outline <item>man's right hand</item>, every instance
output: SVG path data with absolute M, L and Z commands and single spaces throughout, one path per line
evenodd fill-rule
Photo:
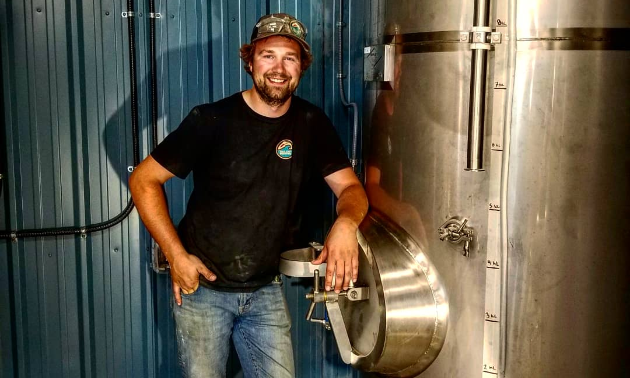
M 207 268 L 198 257 L 187 253 L 182 253 L 175 258 L 174 257 L 170 263 L 170 271 L 172 282 L 173 293 L 177 304 L 181 306 L 182 302 L 181 295 L 181 291 L 185 294 L 191 294 L 197 290 L 199 285 L 199 275 L 203 275 L 207 280 L 212 281 L 216 280 L 216 275 Z

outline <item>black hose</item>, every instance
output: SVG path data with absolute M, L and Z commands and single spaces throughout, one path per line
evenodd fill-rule
M 140 162 L 139 143 L 138 138 L 138 110 L 137 87 L 136 68 L 135 49 L 136 51 L 135 42 L 135 23 L 134 21 L 135 13 L 133 17 L 128 17 L 129 51 L 129 61 L 130 81 L 131 85 L 130 92 L 130 97 L 132 109 L 131 114 L 133 142 L 133 167 L 137 166 Z M 127 12 L 133 12 L 134 6 L 133 0 L 127 0 Z M 129 200 L 132 207 L 133 207 L 132 199 Z
M 14 239 L 28 237 L 40 237 L 70 235 L 84 235 L 91 232 L 100 231 L 111 227 L 119 223 L 127 217 L 132 211 L 135 206 L 131 197 L 124 210 L 111 219 L 98 223 L 81 227 L 76 226 L 19 230 L 14 231 L 4 230 L 0 231 L 0 239 Z M 132 107 L 131 112 L 133 147 L 133 161 L 134 167 L 138 165 L 140 161 L 138 123 L 138 109 L 137 88 L 136 65 L 135 53 L 136 47 L 135 38 L 134 7 L 133 0 L 127 0 L 129 47 L 129 65 L 131 88 L 130 98 Z
M 7 161 L 8 153 L 6 149 L 6 142 L 1 142 L 0 145 L 0 198 L 2 197 L 3 189 L 7 173 L 7 168 L 8 166 Z M 6 130 L 4 106 L 4 93 L 3 89 L 0 93 L 0 123 L 1 121 L 0 130 L 0 140 L 6 140 Z M 0 88 L 4 88 L 3 85 L 3 75 L 2 62 L 0 58 Z M 2 47 L 0 44 L 0 49 Z

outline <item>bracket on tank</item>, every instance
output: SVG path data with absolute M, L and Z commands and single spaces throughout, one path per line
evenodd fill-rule
M 459 41 L 463 43 L 470 43 L 472 50 L 482 49 L 483 50 L 490 50 L 491 46 L 502 43 L 502 32 L 493 32 L 491 27 L 476 26 L 478 27 L 472 27 L 471 31 L 461 31 Z

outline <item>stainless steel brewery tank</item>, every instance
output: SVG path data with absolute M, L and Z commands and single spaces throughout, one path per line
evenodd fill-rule
M 587 1 L 492 1 L 489 20 L 492 31 L 501 33 L 501 43 L 489 47 L 483 150 L 484 171 L 464 171 L 466 165 L 471 88 L 471 43 L 459 38 L 471 35 L 475 9 L 474 1 L 374 0 L 367 46 L 392 46 L 386 84 L 375 77 L 367 78 L 365 124 L 366 145 L 366 185 L 371 207 L 385 214 L 414 239 L 434 264 L 449 298 L 449 329 L 441 352 L 420 377 L 621 377 L 630 375 L 630 316 L 630 254 L 627 242 L 630 238 L 630 89 L 630 3 L 624 0 Z M 445 221 L 454 220 L 474 230 L 468 253 L 460 245 L 443 240 Z

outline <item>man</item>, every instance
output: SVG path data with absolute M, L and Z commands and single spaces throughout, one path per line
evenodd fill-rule
M 242 45 L 241 54 L 246 70 L 253 78 L 253 87 L 217 102 L 196 107 L 184 120 L 135 170 L 130 179 L 130 189 L 143 222 L 161 248 L 170 263 L 177 334 L 181 364 L 188 377 L 224 377 L 231 335 L 247 377 L 294 377 L 294 371 L 289 319 L 280 284 L 275 281 L 279 259 L 307 179 L 312 175 L 321 175 L 338 198 L 337 219 L 330 231 L 321 254 L 313 263 L 327 262 L 325 290 L 345 290 L 358 273 L 358 251 L 356 231 L 367 210 L 367 201 L 363 188 L 351 169 L 338 137 L 328 119 L 320 109 L 293 95 L 301 76 L 312 60 L 304 25 L 288 14 L 264 15 L 254 27 L 250 45 Z M 162 185 L 173 176 L 184 178 L 192 171 L 194 175 L 194 186 L 185 215 L 176 231 L 169 217 Z

